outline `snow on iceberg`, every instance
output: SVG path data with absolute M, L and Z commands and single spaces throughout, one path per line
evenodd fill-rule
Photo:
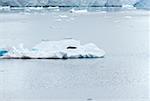
M 64 39 L 66 40 L 56 41 L 44 41 L 36 45 L 30 50 L 23 47 L 21 44 L 19 48 L 14 47 L 1 57 L 3 59 L 62 59 L 79 58 L 99 58 L 104 57 L 105 53 L 104 51 L 98 48 L 95 44 L 91 43 L 85 45 L 81 45 L 79 41 L 71 39 Z

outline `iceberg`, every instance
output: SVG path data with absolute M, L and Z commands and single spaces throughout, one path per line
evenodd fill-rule
M 104 57 L 105 53 L 105 51 L 101 49 L 98 48 L 95 44 L 91 43 L 83 45 L 80 44 L 80 41 L 79 41 L 72 39 L 63 39 L 65 40 L 55 41 L 43 41 L 40 43 L 36 45 L 31 49 L 24 48 L 22 44 L 17 48 L 16 47 L 12 47 L 7 53 L 0 57 L 0 58 L 5 59 L 67 59 L 84 58 L 100 58 Z

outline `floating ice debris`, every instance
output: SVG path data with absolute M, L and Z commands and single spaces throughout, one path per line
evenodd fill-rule
M 75 10 L 73 7 L 70 11 L 70 13 L 86 13 L 89 12 L 85 9 L 81 10 Z
M 31 10 L 41 10 L 45 8 L 42 7 L 27 7 Z
M 105 53 L 104 51 L 98 48 L 95 44 L 91 43 L 85 45 L 81 45 L 79 41 L 72 39 L 63 39 L 65 40 L 57 41 L 43 41 L 40 43 L 36 45 L 31 49 L 30 50 L 23 47 L 21 44 L 19 48 L 13 47 L 8 53 L 2 54 L 1 58 L 10 59 L 60 59 L 77 58 L 99 58 L 104 57 Z
M 51 6 L 46 9 L 59 9 L 59 7 L 58 6 L 52 7 Z

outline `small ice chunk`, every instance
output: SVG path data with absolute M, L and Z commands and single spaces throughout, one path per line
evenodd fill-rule
M 52 7 L 51 6 L 46 9 L 59 9 L 59 7 L 58 6 Z
M 41 10 L 45 8 L 42 7 L 27 7 L 31 10 Z
M 75 10 L 73 7 L 70 11 L 70 13 L 87 13 L 88 12 L 87 9 L 79 10 Z

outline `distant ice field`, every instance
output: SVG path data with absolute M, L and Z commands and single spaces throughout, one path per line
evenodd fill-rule
M 136 9 L 134 7 L 132 8 L 126 9 L 128 8 L 114 7 L 57 7 L 59 6 L 53 7 L 11 7 L 8 6 L 4 7 L 0 7 L 0 13 L 17 13 L 21 12 L 20 13 L 24 12 L 27 13 L 41 13 L 50 12 L 48 13 L 55 12 L 64 12 L 68 11 L 68 12 L 73 8 L 77 10 L 80 10 L 85 9 L 90 12 L 96 12 L 105 11 L 109 12 L 118 11 L 128 10 L 132 10 Z

